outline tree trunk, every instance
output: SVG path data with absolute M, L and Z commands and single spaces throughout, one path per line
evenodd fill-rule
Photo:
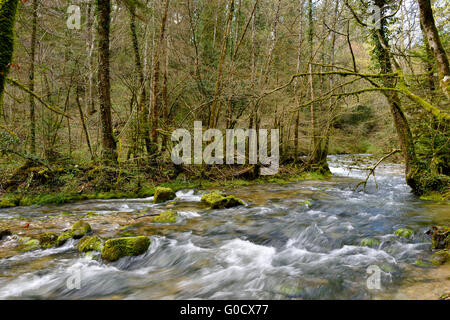
M 139 129 L 143 131 L 141 132 L 146 146 L 147 152 L 151 153 L 151 145 L 149 125 L 149 121 L 148 117 L 149 113 L 147 97 L 147 92 L 145 83 L 144 70 L 142 63 L 139 49 L 139 45 L 136 28 L 136 13 L 134 8 L 130 12 L 130 28 L 132 39 L 133 49 L 134 53 L 135 63 L 136 72 L 138 76 L 140 95 L 138 99 L 138 112 L 137 112 L 140 125 Z
M 97 30 L 98 36 L 99 59 L 98 82 L 100 102 L 102 138 L 103 153 L 102 157 L 105 163 L 109 164 L 113 164 L 117 163 L 116 142 L 113 135 L 111 107 L 112 109 L 110 92 L 111 88 L 110 81 L 110 39 L 111 5 L 111 0 L 97 0 L 98 22 Z
M 32 30 L 30 48 L 30 61 L 29 84 L 29 89 L 34 92 L 35 64 L 36 48 L 37 26 L 37 18 L 38 0 L 33 0 L 32 7 L 33 11 L 32 16 Z M 36 151 L 36 130 L 35 107 L 35 102 L 33 94 L 29 94 L 30 108 L 30 153 L 35 155 Z
M 431 49 L 437 63 L 441 88 L 446 96 L 450 99 L 450 70 L 449 61 L 446 53 L 443 47 L 436 27 L 430 0 L 418 0 L 419 4 L 421 25 L 422 25 L 425 32 L 428 43 Z
M 4 89 L 7 75 L 10 69 L 11 64 L 13 55 L 14 37 L 14 27 L 18 3 L 18 0 L 0 0 L 0 114 L 3 114 L 3 101 Z
M 227 22 L 222 41 L 221 53 L 218 65 L 218 73 L 216 82 L 214 94 L 213 101 L 211 105 L 210 119 L 209 128 L 216 128 L 218 122 L 220 111 L 220 107 L 218 106 L 219 102 L 219 96 L 221 92 L 222 88 L 223 76 L 223 69 L 225 61 L 226 52 L 227 44 L 227 40 L 230 33 L 232 20 L 234 13 L 234 0 L 230 0 L 228 6 L 229 10 Z
M 160 104 L 160 91 L 159 87 L 160 75 L 160 63 L 162 48 L 164 41 L 166 25 L 167 17 L 168 12 L 169 0 L 165 0 L 164 7 L 164 11 L 161 22 L 159 37 L 158 41 L 157 46 L 154 51 L 154 57 L 153 62 L 154 66 L 153 73 L 153 82 L 152 105 L 152 128 L 151 132 L 152 150 L 151 154 L 157 152 L 157 131 L 159 119 Z

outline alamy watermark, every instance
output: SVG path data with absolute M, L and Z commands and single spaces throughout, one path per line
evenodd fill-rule
M 171 158 L 174 163 L 178 165 L 183 164 L 187 165 L 194 164 L 220 165 L 225 163 L 230 165 L 233 164 L 245 164 L 248 157 L 248 164 L 256 165 L 259 162 L 262 166 L 260 170 L 260 175 L 275 175 L 279 169 L 279 129 L 274 129 L 270 130 L 270 157 L 268 154 L 268 137 L 269 131 L 265 129 L 227 129 L 225 141 L 225 157 L 224 154 L 224 138 L 221 130 L 217 129 L 209 129 L 203 132 L 202 121 L 195 121 L 194 125 L 193 140 L 190 132 L 186 129 L 178 129 L 173 132 L 171 138 L 173 142 L 180 142 L 172 149 Z M 203 149 L 204 142 L 211 142 Z M 248 155 L 245 154 L 248 149 Z

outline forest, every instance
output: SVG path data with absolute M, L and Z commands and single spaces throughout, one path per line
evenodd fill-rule
M 265 254 L 274 234 L 286 228 L 291 244 L 294 222 L 284 224 L 277 220 L 272 229 L 256 231 L 257 218 L 249 211 L 256 206 L 268 206 L 279 214 L 276 203 L 290 200 L 286 212 L 308 214 L 314 210 L 340 216 L 343 211 L 366 212 L 377 222 L 378 216 L 396 216 L 377 229 L 375 221 L 370 231 L 356 217 L 331 228 L 322 217 L 297 227 L 302 237 L 330 250 L 353 245 L 387 251 L 377 231 L 402 239 L 387 252 L 397 259 L 408 259 L 410 265 L 441 265 L 429 255 L 439 249 L 442 264 L 448 259 L 450 179 L 450 0 L 50 0 L 0 0 L 0 209 L 0 229 L 6 237 L 23 230 L 22 222 L 37 228 L 26 232 L 28 249 L 36 246 L 33 239 L 39 236 L 40 247 L 45 249 L 82 238 L 78 250 L 91 253 L 80 246 L 103 246 L 103 259 L 116 262 L 118 252 L 104 252 L 112 235 L 103 230 L 98 216 L 103 204 L 116 213 L 112 219 L 120 228 L 119 236 L 134 237 L 132 257 L 143 253 L 138 248 L 153 246 L 144 235 L 183 240 L 180 235 L 189 230 L 200 237 L 225 234 L 227 229 L 215 230 L 225 217 L 212 217 L 196 225 L 180 212 L 189 211 L 199 190 L 220 190 L 201 196 L 201 203 L 211 210 L 238 210 L 230 232 L 246 234 L 245 239 L 223 239 L 244 250 Z M 273 158 L 277 141 L 279 169 L 274 175 L 261 174 L 270 164 L 260 154 L 250 157 L 251 137 L 230 143 L 246 150 L 245 156 L 232 152 L 237 161 L 208 165 L 190 155 L 181 163 L 172 161 L 177 142 L 172 133 L 180 129 L 194 137 L 195 123 L 201 123 L 200 135 L 214 129 L 226 135 L 227 130 L 267 130 Z M 357 288 L 327 278 L 328 284 L 317 284 L 315 278 L 307 278 L 308 290 L 285 285 L 275 290 L 283 298 L 369 298 L 371 293 L 357 294 Z M 50 228 L 49 222 L 35 221 L 34 211 L 56 215 L 87 229 L 77 238 L 74 230 L 59 234 L 63 221 Z M 201 288 L 198 298 L 225 297 L 217 294 L 223 289 L 234 298 L 280 298 L 269 294 L 239 296 L 240 286 L 210 289 L 203 283 L 197 283 Z M 399 243 L 425 243 L 427 229 L 431 249 L 395 257 Z M 162 292 L 145 291 L 137 298 L 186 297 L 182 288 Z M 358 235 L 333 238 L 347 222 L 358 230 Z M 83 238 L 92 228 L 76 215 L 81 214 L 94 228 L 97 222 L 99 238 Z M 313 230 L 334 228 L 326 242 Z M 56 297 L 62 283 L 48 288 L 48 297 Z M 416 292 L 424 292 L 423 299 L 434 291 L 425 285 Z M 0 247 L 0 259 L 9 257 L 12 251 Z M 57 231 L 50 242 L 40 231 Z M 90 297 L 69 291 L 65 298 Z M 160 213 L 156 203 L 162 203 L 171 210 Z M 133 202 L 150 200 L 151 208 Z M 0 299 L 10 297 L 9 293 L 0 289 Z M 412 213 L 426 216 L 420 224 Z M 444 281 L 450 270 L 440 268 Z M 4 217 L 19 217 L 11 225 Z M 228 250 L 229 243 L 220 241 L 221 249 Z M 100 289 L 93 297 L 109 295 Z M 448 300 L 450 293 L 437 286 Z M 120 215 L 124 207 L 131 216 Z M 310 191 L 297 195 L 307 185 Z M 314 248 L 305 245 L 306 250 L 316 252 Z M 199 148 L 208 146 L 204 139 Z M 362 204 L 358 209 L 352 199 Z

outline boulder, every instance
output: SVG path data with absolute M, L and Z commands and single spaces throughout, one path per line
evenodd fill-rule
M 57 244 L 58 234 L 54 232 L 47 232 L 40 235 L 39 238 L 40 247 L 43 249 L 49 249 L 47 248 L 55 247 Z
M 123 257 L 130 256 L 137 256 L 142 254 L 146 252 L 150 244 L 150 238 L 143 236 L 136 237 L 126 237 L 120 238 L 110 239 L 106 241 L 102 250 L 102 258 L 107 261 L 113 262 L 118 260 Z
M 102 240 L 97 236 L 89 236 L 81 239 L 77 247 L 79 252 L 84 253 L 86 253 L 92 251 L 102 251 Z
M 77 222 L 72 226 L 72 233 L 73 233 L 72 237 L 75 239 L 79 239 L 86 235 L 87 234 L 92 231 L 91 227 L 88 223 L 81 220 Z
M 157 187 L 154 194 L 154 203 L 162 203 L 167 201 L 172 200 L 176 198 L 176 194 L 175 193 L 171 188 L 163 187 Z
M 170 210 L 168 211 L 163 212 L 158 216 L 156 216 L 153 220 L 153 222 L 158 223 L 175 223 L 177 219 L 178 215 L 176 211 Z
M 243 201 L 233 196 L 227 196 L 223 194 L 216 191 L 210 193 L 202 195 L 201 201 L 213 209 L 218 209 L 229 208 L 244 205 Z

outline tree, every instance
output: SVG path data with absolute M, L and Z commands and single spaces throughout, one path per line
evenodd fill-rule
M 34 92 L 35 82 L 35 71 L 36 49 L 37 25 L 37 20 L 38 0 L 33 0 L 32 7 L 33 12 L 32 17 L 32 30 L 30 48 L 30 60 L 29 83 L 29 89 Z M 30 107 L 30 152 L 34 155 L 36 152 L 36 128 L 35 103 L 35 99 L 33 95 L 29 93 Z
M 111 12 L 111 0 L 97 0 L 97 6 L 98 22 L 97 27 L 99 58 L 98 81 L 98 86 L 100 101 L 101 124 L 103 153 L 102 156 L 105 163 L 109 164 L 113 164 L 117 162 L 116 142 L 113 135 L 111 109 L 111 103 L 110 64 L 110 34 Z

